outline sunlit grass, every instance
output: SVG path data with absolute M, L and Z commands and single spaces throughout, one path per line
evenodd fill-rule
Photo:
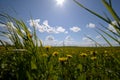
M 28 27 L 27 26 L 24 22 L 24 21 L 14 18 L 7 14 L 0 14 L 1 20 L 1 24 L 5 25 L 4 30 L 0 30 L 1 36 L 5 37 L 10 40 L 11 44 L 3 40 L 0 40 L 1 45 L 3 46 L 0 46 L 0 80 L 119 80 L 120 78 L 120 53 L 120 47 L 112 47 L 112 44 L 101 34 L 104 33 L 114 40 L 118 43 L 119 43 L 119 41 L 111 35 L 100 29 L 98 30 L 102 31 L 98 33 L 105 39 L 110 46 L 111 47 L 68 47 L 62 46 L 64 47 L 59 47 L 43 46 L 41 40 L 39 40 L 36 34 L 36 30 L 33 24 L 33 31 L 29 31 Z M 94 12 L 86 8 L 75 0 L 74 0 L 75 2 L 85 9 L 99 17 L 105 21 L 109 23 L 110 20 L 106 19 Z M 117 33 L 111 32 L 112 33 L 119 37 L 119 26 L 116 27 L 117 26 L 113 24 L 115 29 L 116 28 Z M 117 16 L 116 15 L 113 10 L 109 11 L 112 12 L 113 18 L 117 21 L 118 25 L 119 25 Z M 108 8 L 112 5 L 109 5 L 103 0 L 103 2 Z

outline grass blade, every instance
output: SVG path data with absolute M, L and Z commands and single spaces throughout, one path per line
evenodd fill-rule
M 116 21 L 119 22 L 120 20 L 119 16 L 117 14 L 111 6 L 111 5 L 108 4 L 106 0 L 102 0 L 103 3 L 109 12 Z M 111 2 L 111 1 L 110 0 L 110 2 Z
M 95 41 L 95 44 L 100 46 L 101 48 L 102 46 L 100 44 L 93 39 L 88 36 L 87 37 L 87 38 L 93 41 L 94 43 Z
M 100 31 L 104 33 L 108 36 L 115 41 L 120 45 L 120 41 L 119 40 L 115 38 L 111 35 L 105 31 L 99 28 L 98 28 Z
M 93 14 L 103 20 L 108 23 L 110 23 L 109 20 L 108 20 L 97 13 L 87 8 L 78 2 L 79 1 L 74 0 L 73 1 L 81 7 L 88 11 L 89 12 Z
M 112 44 L 108 41 L 106 37 L 105 37 L 101 34 L 102 33 L 96 32 L 102 36 L 102 37 L 109 45 L 110 46 L 112 47 Z

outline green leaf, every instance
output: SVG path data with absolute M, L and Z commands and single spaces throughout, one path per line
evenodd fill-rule
M 35 60 L 32 59 L 31 64 L 31 69 L 37 69 L 36 63 Z
M 77 80 L 86 80 L 86 74 L 81 74 L 78 78 Z
M 76 67 L 80 70 L 81 73 L 83 71 L 83 67 L 82 64 L 80 64 Z
M 29 80 L 35 80 L 33 78 L 27 70 L 26 72 L 28 79 Z

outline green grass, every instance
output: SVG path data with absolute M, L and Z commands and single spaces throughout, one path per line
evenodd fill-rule
M 120 76 L 120 67 L 119 69 L 120 64 L 115 59 L 120 60 L 120 47 L 98 47 L 99 48 L 93 47 L 52 47 L 48 49 L 47 50 L 44 46 L 41 53 L 40 51 L 41 56 L 40 54 L 39 57 L 39 65 L 38 63 L 36 59 L 37 58 L 33 58 L 31 62 L 30 58 L 34 56 L 31 56 L 24 52 L 11 52 L 3 53 L 5 52 L 1 53 L 0 58 L 0 71 L 1 71 L 0 75 L 0 79 L 19 79 L 40 80 L 81 80 L 112 80 L 119 80 Z M 1 46 L 0 51 L 4 50 L 4 48 L 2 47 Z M 54 55 L 55 51 L 58 54 Z M 85 55 L 80 55 L 82 54 L 87 54 Z M 71 57 L 67 56 L 70 55 L 71 55 Z M 62 60 L 59 59 L 62 58 Z
M 113 39 L 116 43 L 120 44 L 119 37 L 120 39 L 120 22 L 119 24 L 120 19 L 119 17 L 113 9 L 112 6 L 111 0 L 107 1 L 103 0 L 102 1 L 105 6 L 110 13 L 114 20 L 118 25 L 113 24 L 111 19 L 107 16 L 103 17 L 97 13 L 87 8 L 78 2 L 78 1 L 74 0 L 78 5 L 93 14 L 109 24 L 113 25 L 113 27 L 116 31 L 116 33 L 108 29 L 103 25 L 101 23 L 101 26 L 109 31 L 110 32 L 106 32 L 103 30 L 98 28 L 98 29 L 97 33 L 101 35 L 105 41 L 109 44 L 110 47 L 59 47 L 51 47 L 49 46 L 43 47 L 41 40 L 39 40 L 36 34 L 36 29 L 33 22 L 33 28 L 31 33 L 23 20 L 20 20 L 10 16 L 10 15 L 4 13 L 0 15 L 0 23 L 6 26 L 4 27 L 3 31 L 1 28 L 0 32 L 0 36 L 4 37 L 10 40 L 12 45 L 11 45 L 7 42 L 4 40 L 0 40 L 0 44 L 2 44 L 2 46 L 0 46 L 0 80 L 119 80 L 120 78 L 120 47 L 113 47 L 109 40 L 103 35 L 107 35 L 110 39 Z M 89 37 L 87 37 L 96 43 L 94 44 L 101 46 L 100 44 L 93 39 Z

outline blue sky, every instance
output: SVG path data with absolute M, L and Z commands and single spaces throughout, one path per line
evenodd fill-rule
M 9 14 L 13 16 L 18 18 L 23 19 L 30 29 L 32 29 L 32 24 L 30 18 L 31 15 L 35 24 L 36 24 L 37 32 L 38 37 L 43 41 L 43 44 L 48 45 L 63 45 L 63 42 L 65 45 L 69 45 L 86 46 L 91 46 L 95 44 L 89 40 L 85 37 L 86 35 L 89 36 L 94 39 L 98 42 L 102 44 L 105 44 L 105 42 L 101 37 L 100 35 L 95 32 L 96 28 L 97 27 L 101 28 L 102 27 L 98 24 L 101 23 L 104 25 L 109 27 L 109 24 L 108 24 L 104 22 L 100 19 L 91 14 L 83 9 L 73 2 L 73 0 L 64 0 L 64 3 L 61 5 L 57 4 L 57 0 L 0 0 L 0 12 L 4 12 Z M 78 0 L 79 2 L 83 4 L 87 7 L 93 10 L 102 15 L 103 15 L 103 12 L 107 13 L 108 17 L 109 15 L 109 14 L 106 10 L 101 1 L 102 0 Z M 120 13 L 120 9 L 119 11 L 120 4 L 119 6 L 120 0 L 114 0 L 113 2 L 113 6 L 119 15 Z

